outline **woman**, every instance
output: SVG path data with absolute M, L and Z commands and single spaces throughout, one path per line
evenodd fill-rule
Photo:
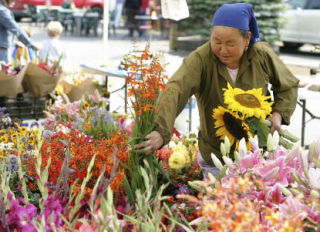
M 9 7 L 13 5 L 15 1 L 13 0 L 0 0 L 0 61 L 7 63 L 9 62 L 9 59 L 8 50 L 11 45 L 10 37 L 11 39 L 10 33 L 14 34 L 22 43 L 28 47 L 33 49 L 36 50 L 36 48 L 32 43 L 30 39 L 24 31 L 17 25 L 11 12 L 7 7 Z
M 182 111 L 188 100 L 192 95 L 196 95 L 200 119 L 200 128 L 198 137 L 200 153 L 197 160 L 205 173 L 210 172 L 216 176 L 220 172 L 214 167 L 210 154 L 213 153 L 221 159 L 220 148 L 220 141 L 216 134 L 212 114 L 214 109 L 224 104 L 223 95 L 223 88 L 227 88 L 228 81 L 232 86 L 246 90 L 262 87 L 264 95 L 269 95 L 268 84 L 272 85 L 274 97 L 274 103 L 272 107 L 272 114 L 269 119 L 272 123 L 271 132 L 280 129 L 281 124 L 289 124 L 291 115 L 294 111 L 296 105 L 298 81 L 267 44 L 259 41 L 259 32 L 252 8 L 249 4 L 243 3 L 226 4 L 219 8 L 213 17 L 211 39 L 206 43 L 194 51 L 184 60 L 182 65 L 168 82 L 165 90 L 159 98 L 159 114 L 156 121 L 157 125 L 154 131 L 147 135 L 144 143 L 137 145 L 140 152 L 149 154 L 169 142 L 176 116 Z

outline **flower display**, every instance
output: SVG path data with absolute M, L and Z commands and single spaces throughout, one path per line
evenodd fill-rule
M 303 231 L 304 227 L 303 218 L 296 214 L 280 214 L 276 208 L 268 207 L 265 202 L 252 200 L 252 194 L 263 187 L 263 183 L 253 179 L 235 177 L 227 180 L 222 183 L 211 180 L 206 180 L 196 183 L 201 193 L 196 197 L 188 195 L 178 195 L 178 198 L 186 199 L 191 202 L 196 203 L 195 207 L 198 208 L 198 216 L 189 224 L 193 225 L 197 225 L 197 228 L 202 231 L 287 231 Z
M 220 148 L 222 160 L 212 154 L 212 160 L 221 173 L 216 178 L 209 174 L 205 179 L 197 161 L 199 151 L 197 134 L 193 133 L 184 135 L 174 129 L 169 143 L 150 156 L 139 154 L 134 145 L 145 142 L 144 137 L 154 129 L 154 117 L 157 111 L 156 102 L 158 96 L 165 86 L 166 73 L 157 56 L 152 55 L 148 46 L 143 50 L 137 50 L 125 57 L 126 62 L 124 66 L 128 73 L 127 83 L 133 111 L 131 116 L 107 111 L 108 100 L 96 93 L 83 95 L 80 100 L 70 102 L 63 93 L 55 98 L 53 104 L 48 105 L 43 126 L 38 122 L 30 125 L 12 120 L 4 108 L 0 108 L 0 231 L 126 231 L 130 232 L 139 231 L 248 231 L 313 232 L 320 231 L 320 140 L 311 143 L 308 150 L 296 144 L 294 147 L 283 147 L 281 139 L 285 138 L 291 141 L 283 130 L 269 134 L 268 126 L 263 122 L 270 113 L 272 105 L 259 89 L 245 91 L 231 88 L 229 84 L 224 95 L 227 108 L 220 106 L 213 111 L 217 135 L 221 140 Z

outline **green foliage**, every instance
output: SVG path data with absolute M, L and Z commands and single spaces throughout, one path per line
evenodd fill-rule
M 215 11 L 223 4 L 228 3 L 236 3 L 243 2 L 251 4 L 253 6 L 257 20 L 260 32 L 260 36 L 262 41 L 266 41 L 271 44 L 276 41 L 280 41 L 280 36 L 279 29 L 284 26 L 285 20 L 280 16 L 282 12 L 286 10 L 287 8 L 286 4 L 283 3 L 283 0 L 234 0 L 224 1 L 216 0 L 218 1 L 206 0 L 187 0 L 188 5 L 190 13 L 190 18 L 183 20 L 180 24 L 180 28 L 186 31 L 187 34 L 196 35 L 201 35 L 204 39 L 209 39 L 211 30 L 210 31 L 213 16 Z

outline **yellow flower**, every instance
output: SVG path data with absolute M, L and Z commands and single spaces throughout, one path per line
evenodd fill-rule
M 172 169 L 179 170 L 183 168 L 184 167 L 185 167 L 186 162 L 185 155 L 183 153 L 177 152 L 173 152 L 169 159 L 168 164 L 169 162 L 169 167 Z
M 217 128 L 216 135 L 221 138 L 220 139 L 220 140 L 224 140 L 226 135 L 227 136 L 232 146 L 235 142 L 236 144 L 236 149 L 238 149 L 239 141 L 243 138 L 245 138 L 248 149 L 250 148 L 250 144 L 248 140 L 248 138 L 252 137 L 252 135 L 249 129 L 249 126 L 244 122 L 243 118 L 240 117 L 236 114 L 231 111 L 220 106 L 218 108 L 214 109 L 213 113 L 213 117 L 215 120 L 214 126 Z
M 272 212 L 271 215 L 268 215 L 264 218 L 267 220 L 272 222 L 272 225 L 277 225 L 279 223 L 280 219 L 280 213 L 278 212 Z
M 270 114 L 272 109 L 271 107 L 272 103 L 267 101 L 271 97 L 262 95 L 262 88 L 256 89 L 252 89 L 247 91 L 237 88 L 233 88 L 228 82 L 228 88 L 223 90 L 225 90 L 224 95 L 224 100 L 230 110 L 235 111 L 241 112 L 245 117 L 250 117 L 254 116 L 263 120 L 265 120 L 266 116 Z
M 186 160 L 186 164 L 190 164 L 191 161 L 189 153 L 186 146 L 181 143 L 178 144 L 174 147 L 173 152 L 177 152 L 182 154 L 184 155 Z
M 5 143 L 9 142 L 8 141 L 8 138 L 6 134 L 4 134 L 4 135 L 0 137 L 0 142 Z
M 290 224 L 288 220 L 286 220 L 283 225 L 279 231 L 280 232 L 292 232 L 296 231 Z
M 62 85 L 60 84 L 58 84 L 55 89 L 57 94 L 57 95 L 61 95 L 64 91 L 64 89 Z

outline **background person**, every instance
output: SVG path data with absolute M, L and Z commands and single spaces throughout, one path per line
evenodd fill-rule
M 48 23 L 47 28 L 47 34 L 49 38 L 43 42 L 42 48 L 40 49 L 39 53 L 39 57 L 42 61 L 46 61 L 47 59 L 57 61 L 62 54 L 62 61 L 64 61 L 67 59 L 67 55 L 64 47 L 59 39 L 63 31 L 63 27 L 60 22 L 56 21 L 52 21 Z
M 36 54 L 34 50 L 25 46 L 22 42 L 18 41 L 15 41 L 14 49 L 12 53 L 11 57 L 13 61 L 16 59 L 20 61 L 25 60 L 25 62 L 29 62 L 35 59 L 36 58 Z M 27 28 L 23 28 L 29 38 L 30 37 L 32 36 L 31 28 L 29 27 L 25 27 Z
M 158 112 L 155 130 L 146 136 L 146 141 L 135 146 L 138 152 L 150 154 L 169 142 L 176 118 L 183 109 L 192 95 L 196 96 L 200 119 L 200 127 L 198 137 L 200 154 L 198 156 L 198 161 L 206 176 L 209 171 L 216 176 L 220 173 L 211 160 L 211 152 L 221 159 L 220 146 L 221 141 L 216 135 L 216 131 L 214 127 L 213 110 L 219 106 L 224 106 L 223 88 L 227 88 L 227 83 L 244 90 L 261 87 L 264 95 L 269 95 L 268 84 L 272 85 L 274 101 L 270 118 L 272 125 L 270 131 L 279 130 L 282 124 L 289 124 L 291 116 L 296 106 L 298 81 L 274 52 L 267 43 L 259 42 L 259 32 L 251 5 L 243 3 L 225 4 L 218 9 L 213 17 L 211 39 L 184 59 L 183 63 L 173 76 L 169 80 L 165 89 L 158 98 Z
M 134 31 L 137 31 L 140 37 L 141 35 L 141 33 L 139 29 L 139 20 L 135 19 L 135 16 L 140 14 L 140 11 L 142 4 L 141 0 L 126 0 L 124 6 L 125 11 L 127 16 L 126 25 L 129 31 L 129 35 L 128 36 L 132 38 L 134 35 Z
M 20 41 L 26 46 L 35 50 L 37 50 L 37 46 L 33 45 L 31 40 L 27 35 L 24 30 L 22 30 L 16 22 L 12 13 L 8 8 L 9 7 L 14 5 L 15 1 L 16 0 L 0 0 L 0 61 L 7 63 L 9 62 L 9 55 L 11 55 L 10 49 L 13 45 L 13 38 L 12 34 L 17 37 L 19 41 Z

